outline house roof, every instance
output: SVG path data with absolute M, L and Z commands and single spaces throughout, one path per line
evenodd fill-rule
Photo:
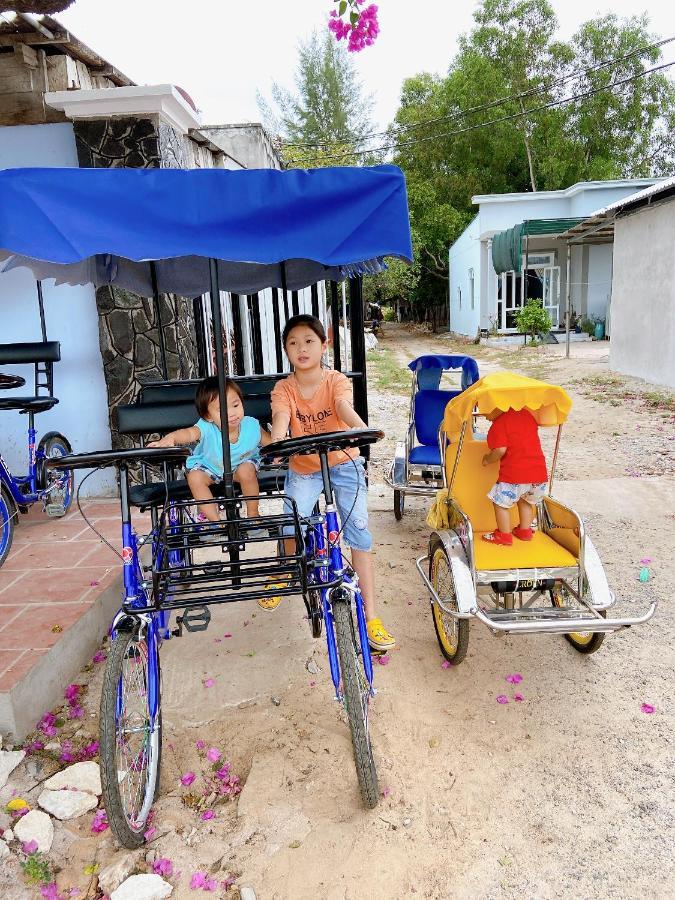
M 576 183 L 565 189 L 552 191 L 529 191 L 525 192 L 476 195 L 472 196 L 472 203 L 476 204 L 517 202 L 525 200 L 532 201 L 541 201 L 553 199 L 569 198 L 583 192 L 604 189 L 633 187 L 640 190 L 648 186 L 653 186 L 654 178 L 636 178 L 634 179 L 619 179 L 595 181 L 585 181 Z
M 39 16 L 26 14 L 5 12 L 0 17 L 0 47 L 22 43 L 38 47 L 49 52 L 63 53 L 86 64 L 93 74 L 106 77 L 116 86 L 134 86 L 135 82 L 74 36 L 55 19 L 49 16 Z
M 577 224 L 566 231 L 563 237 L 573 243 L 613 243 L 615 220 L 619 215 L 669 198 L 675 195 L 675 176 L 659 180 L 660 181 L 598 210 Z

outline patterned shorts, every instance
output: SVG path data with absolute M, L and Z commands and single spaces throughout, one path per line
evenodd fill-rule
M 512 484 L 501 482 L 497 482 L 490 491 L 487 496 L 498 506 L 508 509 L 515 505 L 521 498 L 533 505 L 536 505 L 546 495 L 547 483 L 536 483 Z

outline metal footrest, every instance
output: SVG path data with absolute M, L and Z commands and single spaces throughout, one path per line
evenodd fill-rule
M 176 618 L 177 628 L 174 632 L 175 636 L 180 637 L 184 628 L 189 632 L 195 632 L 206 631 L 210 623 L 211 615 L 208 607 L 198 607 L 192 609 L 186 610 L 183 615 Z

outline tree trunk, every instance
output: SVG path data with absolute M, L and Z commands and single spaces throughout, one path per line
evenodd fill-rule
M 523 119 L 523 134 L 529 169 L 530 179 L 533 192 L 537 192 L 537 186 L 533 163 L 533 159 L 527 129 L 527 120 Z M 519 102 L 523 115 L 526 111 L 521 97 Z

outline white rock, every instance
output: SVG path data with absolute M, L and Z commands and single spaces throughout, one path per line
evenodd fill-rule
M 110 896 L 110 900 L 161 900 L 170 896 L 173 890 L 173 886 L 158 875 L 154 874 L 141 874 L 132 876 L 123 882 Z
M 135 851 L 126 853 L 119 854 L 115 861 L 101 871 L 98 875 L 99 888 L 106 894 L 109 895 L 119 887 L 129 876 L 141 859 L 142 851 Z
M 39 810 L 31 810 L 17 821 L 14 828 L 14 832 L 17 839 L 23 842 L 27 842 L 32 840 L 36 841 L 40 852 L 48 853 L 51 848 L 54 836 L 54 827 L 51 819 L 47 814 Z
M 0 840 L 0 859 L 1 859 L 9 855 L 10 853 L 9 847 L 7 845 L 3 840 Z
M 243 886 L 239 888 L 240 900 L 256 900 L 256 896 L 255 892 L 252 887 L 247 886 Z
M 9 844 L 14 838 L 14 834 L 12 828 L 5 828 L 3 835 L 3 840 Z
M 93 761 L 77 762 L 57 773 L 44 782 L 44 789 L 57 790 L 68 788 L 86 792 L 100 796 L 102 792 L 99 764 Z
M 58 741 L 52 741 L 45 744 L 44 749 L 48 751 L 58 751 L 62 748 Z
M 38 798 L 38 804 L 52 815 L 61 820 L 76 818 L 93 809 L 98 805 L 98 799 L 93 794 L 81 791 L 61 790 L 44 790 Z
M 25 751 L 0 751 L 0 788 L 4 787 L 11 773 L 25 757 Z

